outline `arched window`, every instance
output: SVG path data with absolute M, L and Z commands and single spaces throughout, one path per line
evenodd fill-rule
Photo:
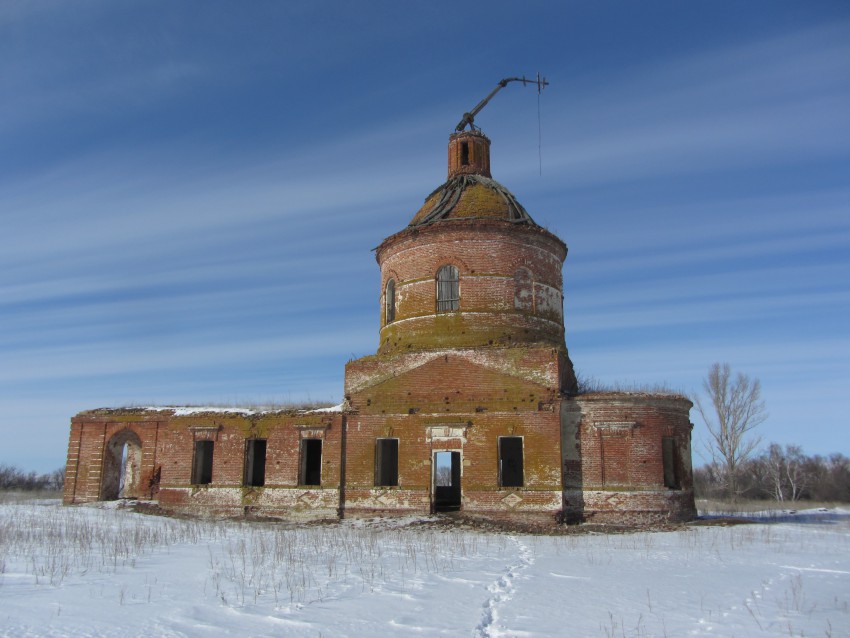
M 440 312 L 458 310 L 460 297 L 459 288 L 459 276 L 457 267 L 450 265 L 444 265 L 438 270 L 436 278 L 437 286 L 437 311 Z
M 394 279 L 389 279 L 387 282 L 385 292 L 385 312 L 386 324 L 392 323 L 395 319 L 396 304 L 395 289 L 395 283 Z

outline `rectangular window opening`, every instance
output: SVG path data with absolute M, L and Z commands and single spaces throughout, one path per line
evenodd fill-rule
M 386 324 L 392 323 L 395 319 L 395 307 L 396 303 L 395 294 L 395 281 L 391 278 L 387 283 L 385 293 Z
M 502 487 L 522 487 L 524 483 L 523 478 L 523 441 L 522 437 L 499 437 L 499 485 Z
M 265 474 L 267 443 L 266 439 L 251 439 L 246 441 L 244 473 L 244 485 L 249 486 L 263 486 L 265 483 Z
M 299 485 L 312 485 L 316 486 L 321 485 L 322 439 L 303 439 L 301 443 L 301 464 Z
M 376 440 L 375 481 L 375 486 L 398 486 L 398 448 L 399 440 L 394 438 L 382 438 Z
M 678 449 L 675 438 L 671 437 L 663 437 L 662 442 L 663 468 L 663 474 L 664 486 L 668 488 L 677 490 L 681 489 L 681 484 L 679 466 L 677 461 Z
M 469 165 L 469 147 L 468 142 L 461 142 L 461 166 L 465 166 Z
M 214 441 L 202 440 L 200 441 L 195 441 L 191 483 L 197 485 L 205 485 L 212 483 L 212 472 Z

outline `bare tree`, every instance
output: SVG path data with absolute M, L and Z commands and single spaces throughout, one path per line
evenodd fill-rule
M 789 495 L 792 501 L 800 500 L 807 489 L 811 480 L 811 477 L 806 466 L 806 458 L 800 446 L 792 445 L 786 445 L 785 452 L 786 459 L 785 470 L 785 474 L 789 489 Z
M 812 477 L 812 472 L 807 459 L 800 446 L 792 445 L 786 445 L 784 449 L 780 444 L 772 443 L 760 456 L 754 459 L 753 464 L 757 483 L 761 489 L 778 501 L 795 501 L 800 500 L 810 484 Z
M 752 380 L 745 374 L 739 372 L 733 380 L 729 364 L 714 363 L 711 367 L 707 376 L 703 381 L 703 388 L 707 396 L 707 405 L 698 396 L 695 401 L 697 409 L 706 425 L 710 436 L 705 448 L 710 456 L 711 462 L 721 470 L 728 495 L 734 501 L 739 495 L 739 476 L 741 467 L 753 453 L 761 441 L 760 437 L 754 436 L 751 431 L 766 420 L 767 414 L 761 396 L 760 382 L 756 379 Z
M 763 456 L 761 465 L 764 467 L 764 481 L 769 487 L 769 491 L 775 500 L 783 502 L 786 498 L 786 490 L 784 489 L 785 457 L 781 445 L 774 443 L 769 446 L 767 451 Z

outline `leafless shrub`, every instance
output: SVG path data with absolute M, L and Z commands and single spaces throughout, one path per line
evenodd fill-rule
M 11 556 L 39 584 L 61 585 L 69 576 L 90 573 L 112 573 L 135 566 L 138 559 L 161 548 L 181 544 L 190 545 L 209 544 L 208 575 L 203 589 L 227 605 L 247 605 L 270 599 L 276 604 L 305 604 L 325 599 L 335 591 L 356 586 L 365 591 L 388 587 L 404 590 L 417 575 L 454 571 L 458 562 L 481 552 L 505 552 L 503 537 L 469 539 L 466 531 L 330 525 L 288 527 L 233 521 L 148 517 L 115 509 L 87 507 L 35 507 L 10 503 L 0 506 L 0 574 Z M 147 583 L 143 592 L 118 591 L 118 604 L 152 598 L 152 585 Z
M 404 590 L 407 582 L 418 574 L 451 571 L 456 561 L 478 551 L 478 540 L 471 544 L 465 533 L 428 530 L 357 528 L 343 526 L 327 526 L 286 528 L 251 525 L 241 528 L 239 536 L 216 551 L 211 550 L 209 564 L 215 597 L 242 605 L 271 596 L 275 603 L 304 604 L 323 600 L 335 589 L 356 583 L 363 592 L 391 586 Z
M 577 371 L 576 375 L 577 381 L 577 395 L 600 393 L 611 393 L 616 392 L 627 393 L 650 394 L 685 396 L 685 392 L 674 389 L 665 382 L 655 383 L 643 383 L 622 381 L 604 382 L 592 376 Z
M 26 556 L 29 571 L 36 581 L 59 585 L 70 573 L 113 572 L 122 567 L 135 565 L 136 558 L 160 546 L 199 539 L 198 522 L 176 520 L 154 521 L 118 516 L 107 510 L 82 513 L 79 508 L 48 507 L 33 509 L 11 504 L 4 506 L 0 512 L 0 561 L 4 561 L 10 556 Z

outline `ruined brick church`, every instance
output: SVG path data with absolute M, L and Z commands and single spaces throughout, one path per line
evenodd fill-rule
M 314 519 L 458 511 L 473 517 L 528 520 L 634 523 L 689 519 L 695 516 L 692 482 L 690 400 L 680 395 L 624 392 L 579 393 L 565 342 L 562 267 L 568 251 L 563 241 L 537 224 L 510 191 L 490 177 L 490 140 L 476 129 L 451 135 L 448 148 L 448 180 L 429 195 L 404 229 L 384 239 L 375 251 L 380 270 L 380 338 L 377 353 L 346 364 L 343 404 L 336 408 L 308 411 L 183 408 L 98 409 L 81 413 L 71 419 L 64 498 L 66 504 L 123 498 L 151 499 L 170 512 Z

